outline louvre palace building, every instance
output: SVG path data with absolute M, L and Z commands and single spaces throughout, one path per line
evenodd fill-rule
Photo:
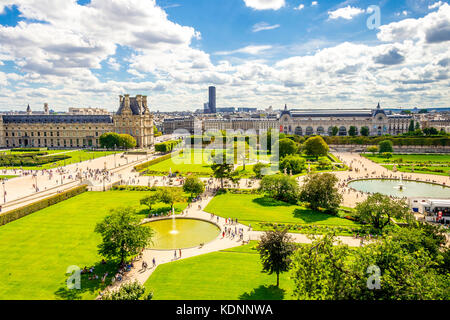
M 152 148 L 154 144 L 153 117 L 149 112 L 146 96 L 138 95 L 132 98 L 128 94 L 119 97 L 119 110 L 114 114 L 50 114 L 48 104 L 44 103 L 44 111 L 33 114 L 29 105 L 25 114 L 0 115 L 0 147 L 38 147 L 61 148 L 78 148 L 99 147 L 99 137 L 105 132 L 115 132 L 119 134 L 129 134 L 136 139 L 137 147 L 144 148 Z

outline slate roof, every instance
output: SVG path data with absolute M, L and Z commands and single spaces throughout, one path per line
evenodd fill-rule
M 4 115 L 2 116 L 4 124 L 13 123 L 22 123 L 26 124 L 31 123 L 113 123 L 113 118 L 109 115 Z
M 140 108 L 136 98 L 131 97 L 129 98 L 130 102 L 130 107 L 133 115 L 142 115 L 144 112 L 144 106 L 142 109 Z M 118 115 L 122 114 L 122 112 L 125 106 L 125 99 L 123 99 L 117 112 Z

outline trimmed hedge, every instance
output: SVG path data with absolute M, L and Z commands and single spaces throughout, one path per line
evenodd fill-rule
M 175 155 L 179 153 L 179 151 L 176 151 L 176 152 L 165 155 L 156 159 L 154 159 L 136 166 L 134 167 L 135 171 L 139 172 L 144 170 L 148 167 L 171 158 L 173 154 L 174 155 Z
M 113 186 L 111 189 L 111 190 L 116 191 L 156 191 L 157 189 L 156 187 L 140 186 L 133 186 L 123 185 L 119 185 L 117 186 Z
M 182 142 L 182 140 L 172 140 L 168 141 L 161 143 L 155 145 L 155 151 L 165 153 L 173 151 L 174 148 Z
M 19 208 L 10 211 L 0 215 L 0 226 L 16 220 L 40 210 L 44 209 L 50 206 L 68 199 L 78 195 L 87 191 L 87 185 L 83 185 L 68 190 L 59 194 L 49 197 Z
M 391 140 L 394 146 L 434 146 L 439 147 L 446 146 L 450 146 L 450 138 L 447 136 L 423 137 L 394 136 L 387 135 L 383 136 L 378 136 L 366 137 L 360 136 L 356 137 L 344 136 L 323 136 L 324 139 L 327 144 L 338 145 L 345 145 L 349 144 L 354 145 L 378 145 L 380 141 L 387 140 Z
M 63 155 L 52 155 L 44 157 L 40 157 L 43 155 L 47 155 L 47 152 L 39 152 L 37 153 L 29 153 L 9 155 L 4 155 L 0 156 L 0 166 L 37 166 L 45 164 L 59 161 L 72 158 L 70 156 L 62 154 Z
M 49 150 L 46 148 L 14 148 L 10 150 L 13 152 L 36 152 Z

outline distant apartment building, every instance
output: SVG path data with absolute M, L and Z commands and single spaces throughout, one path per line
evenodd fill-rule
M 177 130 L 187 130 L 189 133 L 194 134 L 197 128 L 197 132 L 201 133 L 201 121 L 194 117 L 176 117 L 174 118 L 167 118 L 163 120 L 162 126 L 163 134 L 171 134 L 175 132 Z

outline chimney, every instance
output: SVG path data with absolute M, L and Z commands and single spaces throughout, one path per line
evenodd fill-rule
M 142 95 L 136 95 L 136 101 L 138 105 L 139 109 L 139 114 L 142 114 L 143 110 L 142 97 Z
M 44 113 L 45 115 L 49 115 L 49 110 L 48 103 L 44 103 Z

